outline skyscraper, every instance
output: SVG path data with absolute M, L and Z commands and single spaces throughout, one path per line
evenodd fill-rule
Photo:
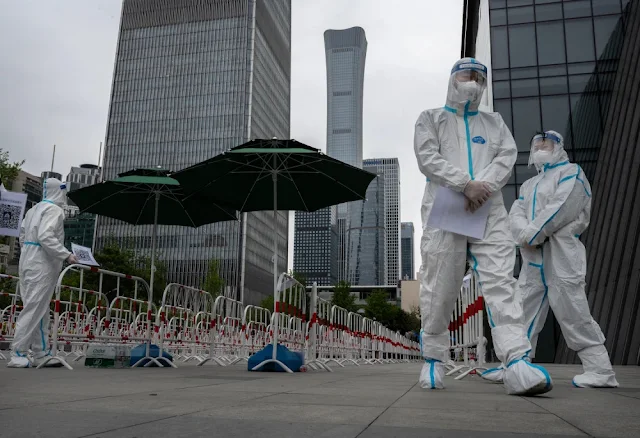
M 364 30 L 358 26 L 344 30 L 328 30 L 324 32 L 327 76 L 327 155 L 362 169 L 362 116 L 364 72 L 367 44 Z M 295 217 L 294 246 L 294 270 L 304 276 L 311 282 L 314 277 L 321 286 L 347 279 L 347 263 L 349 204 L 344 204 L 312 213 L 296 212 Z
M 415 280 L 414 248 L 414 226 L 412 222 L 401 222 L 401 280 Z
M 386 239 L 385 230 L 385 190 L 384 175 L 378 175 L 367 188 L 365 200 L 352 202 L 350 206 L 349 228 L 347 233 L 348 247 L 348 275 L 347 280 L 353 285 L 365 286 L 384 285 L 387 271 L 385 252 Z M 374 173 L 378 171 L 377 167 L 370 167 L 364 166 L 364 170 Z
M 172 170 L 178 170 L 211 157 L 253 138 L 289 138 L 290 109 L 291 0 L 206 0 L 192 1 L 124 0 L 116 57 L 104 157 L 105 179 L 112 179 L 122 172 L 137 167 L 162 166 Z M 210 260 L 219 259 L 222 278 L 233 288 L 244 286 L 246 302 L 255 303 L 272 291 L 271 271 L 273 226 L 272 213 L 261 212 L 244 215 L 241 221 L 220 223 L 193 229 L 163 226 L 158 231 L 159 253 L 167 264 L 170 280 L 197 286 L 203 281 Z M 97 247 L 110 237 L 139 251 L 150 250 L 150 226 L 134 227 L 106 218 L 99 218 L 97 234 Z M 287 241 L 288 213 L 282 212 L 278 216 L 277 229 L 279 251 L 278 270 L 285 271 L 287 264 Z
M 369 168 L 372 172 L 382 176 L 384 181 L 384 209 L 385 219 L 384 223 L 385 231 L 385 254 L 386 264 L 385 285 L 396 285 L 400 278 L 400 270 L 401 264 L 400 253 L 400 173 L 399 162 L 397 158 L 373 158 L 363 160 L 363 166 Z
M 315 212 L 304 212 L 296 211 L 295 216 L 294 245 L 293 256 L 293 268 L 294 272 L 304 278 L 309 286 L 314 282 L 321 286 L 326 286 L 334 284 L 338 281 L 337 276 L 337 261 L 333 255 L 337 246 L 337 239 L 336 230 L 334 226 L 335 220 L 331 215 L 335 215 L 335 209 L 325 208 Z
M 614 364 L 640 364 L 640 284 L 631 273 L 638 264 L 638 207 L 619 193 L 637 193 L 639 177 L 637 164 L 639 135 L 636 128 L 640 115 L 637 97 L 632 90 L 638 82 L 639 58 L 637 36 L 640 29 L 640 2 L 626 0 L 535 1 L 465 0 L 462 36 L 462 56 L 474 56 L 491 67 L 485 104 L 500 113 L 513 133 L 519 152 L 513 175 L 503 191 L 506 208 L 510 209 L 522 183 L 537 172 L 527 167 L 531 136 L 538 130 L 557 130 L 564 136 L 566 150 L 571 160 L 581 165 L 593 188 L 590 227 L 582 237 L 587 249 L 587 294 L 593 316 L 600 325 L 607 339 L 606 344 Z M 543 361 L 571 362 L 576 359 L 554 326 L 551 312 L 539 341 L 536 359 Z

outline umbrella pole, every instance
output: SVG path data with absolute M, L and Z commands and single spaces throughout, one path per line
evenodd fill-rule
M 152 339 L 152 318 L 153 294 L 155 271 L 155 257 L 157 237 L 158 216 L 160 193 L 156 191 L 155 196 L 154 220 L 152 238 L 151 267 L 147 317 L 147 336 L 145 357 L 139 360 L 133 367 L 137 367 L 144 362 L 147 361 L 144 367 L 147 367 L 154 363 L 159 367 L 165 367 L 159 361 L 158 359 L 151 357 L 150 350 Z M 171 366 L 176 367 L 172 362 L 163 357 L 159 357 L 163 360 L 170 364 Z
M 277 359 L 277 352 L 279 328 L 279 324 L 280 320 L 279 315 L 279 295 L 277 285 L 278 280 L 277 261 L 278 254 L 277 243 L 277 214 L 278 210 L 277 197 L 277 181 L 276 158 L 274 153 L 274 159 L 272 175 L 273 181 L 273 211 L 274 243 L 273 266 L 273 283 L 274 309 L 273 318 L 272 355 L 272 359 L 267 359 L 254 367 L 251 371 L 258 371 L 265 365 L 269 363 L 274 363 L 280 366 L 285 372 L 292 373 L 294 372 L 284 363 Z
M 275 328 L 273 338 L 273 346 L 272 357 L 275 361 L 277 358 L 277 351 L 279 327 L 278 328 L 279 320 L 278 308 L 279 306 L 279 297 L 277 291 L 277 279 L 278 275 L 277 270 L 277 259 L 278 255 L 277 242 L 277 198 L 277 174 L 275 170 L 275 162 L 274 165 L 274 170 L 272 175 L 273 181 L 273 229 L 274 243 L 273 266 L 273 288 L 275 311 L 276 318 L 275 323 Z M 274 156 L 274 162 L 275 160 L 275 154 Z

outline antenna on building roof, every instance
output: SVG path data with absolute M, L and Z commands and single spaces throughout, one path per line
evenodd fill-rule
M 53 172 L 55 157 L 56 146 L 54 143 L 53 147 L 53 151 L 51 167 L 50 171 Z

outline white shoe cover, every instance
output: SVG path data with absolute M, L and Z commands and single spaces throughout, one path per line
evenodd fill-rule
M 521 359 L 512 362 L 508 365 L 503 378 L 507 394 L 529 396 L 542 394 L 550 391 L 553 387 L 552 381 L 550 376 L 546 369 L 538 365 L 531 364 L 526 359 Z
M 610 374 L 599 374 L 586 372 L 582 374 L 577 375 L 573 378 L 572 383 L 575 387 L 580 388 L 615 388 L 619 386 L 614 373 Z
M 12 354 L 10 360 L 7 364 L 8 369 L 9 368 L 29 368 L 32 366 L 30 361 L 29 360 L 26 356 L 20 356 Z
M 504 373 L 504 366 L 502 365 L 495 368 L 491 368 L 479 374 L 483 379 L 493 383 L 503 383 Z
M 425 363 L 424 363 L 420 374 L 419 381 L 421 388 L 428 389 L 445 389 L 444 382 L 445 370 L 442 362 L 432 359 L 425 359 Z
M 603 345 L 598 345 L 583 349 L 577 353 L 583 364 L 584 373 L 575 376 L 572 382 L 575 387 L 583 388 L 587 387 L 592 388 L 614 388 L 619 386 L 614 373 L 607 350 Z

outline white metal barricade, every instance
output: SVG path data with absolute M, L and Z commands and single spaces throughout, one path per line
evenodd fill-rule
M 210 324 L 209 337 L 209 352 L 208 356 L 199 362 L 197 366 L 201 366 L 210 361 L 212 361 L 219 365 L 224 366 L 234 363 L 237 358 L 237 353 L 242 345 L 242 334 L 241 330 L 244 313 L 244 307 L 241 302 L 224 296 L 220 296 L 215 299 L 214 308 Z
M 310 368 L 315 370 L 322 369 L 332 372 L 332 369 L 325 363 L 329 358 L 329 350 L 328 346 L 331 309 L 332 307 L 330 301 L 318 297 L 317 288 L 317 284 L 314 282 L 311 289 L 310 304 L 310 310 L 311 318 L 307 325 L 306 342 L 306 355 L 305 353 L 306 365 Z
M 460 374 L 455 377 L 458 381 L 471 373 L 484 369 L 485 359 L 485 350 L 487 341 L 484 335 L 483 319 L 484 315 L 484 303 L 479 283 L 475 274 L 471 273 L 465 276 L 454 310 L 449 327 L 451 342 L 450 346 L 452 355 L 452 359 L 447 365 L 448 370 L 447 375 Z
M 269 363 L 275 363 L 287 372 L 292 373 L 293 371 L 277 358 L 277 347 L 280 342 L 291 350 L 299 350 L 304 356 L 306 341 L 307 326 L 306 315 L 306 291 L 303 285 L 292 276 L 284 272 L 278 279 L 274 296 L 274 311 L 272 315 L 270 328 L 272 351 L 272 357 L 255 366 L 253 370 L 257 370 Z
M 15 324 L 20 311 L 22 307 L 19 295 L 19 278 L 4 274 L 0 274 L 0 279 L 2 282 L 3 287 L 0 291 L 0 297 L 3 297 L 6 302 L 0 309 L 0 342 L 12 342 L 15 331 Z M 0 359 L 5 360 L 7 359 L 0 350 Z
M 53 327 L 51 331 L 52 342 L 51 357 L 47 358 L 38 368 L 42 367 L 53 361 L 60 363 L 69 369 L 72 369 L 63 356 L 59 347 L 62 342 L 72 345 L 81 343 L 98 342 L 116 343 L 141 342 L 146 343 L 146 356 L 133 366 L 139 365 L 142 361 L 147 360 L 146 367 L 153 363 L 160 367 L 164 366 L 160 360 L 170 363 L 167 359 L 150 357 L 149 351 L 152 338 L 152 325 L 156 315 L 155 306 L 150 301 L 148 285 L 142 278 L 83 265 L 71 265 L 64 269 L 58 278 L 53 305 Z M 102 308 L 102 301 L 107 299 L 103 289 L 103 280 L 107 277 L 115 279 L 116 287 L 108 293 L 115 293 L 115 297 L 106 310 L 103 317 L 99 318 Z M 88 272 L 98 276 L 98 291 L 90 291 L 84 287 L 85 276 Z M 68 273 L 79 273 L 79 287 L 70 287 L 63 284 Z M 122 295 L 121 285 L 125 282 L 133 285 L 132 297 Z M 86 304 L 87 300 L 95 305 L 90 311 Z M 145 299 L 139 297 L 139 295 L 149 297 Z
M 165 288 L 160 308 L 156 318 L 154 329 L 156 334 L 161 356 L 163 351 L 168 350 L 174 355 L 174 359 L 182 358 L 184 362 L 194 359 L 201 361 L 205 358 L 204 350 L 207 344 L 211 319 L 214 312 L 214 298 L 209 292 L 176 283 L 170 283 Z

